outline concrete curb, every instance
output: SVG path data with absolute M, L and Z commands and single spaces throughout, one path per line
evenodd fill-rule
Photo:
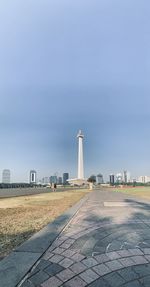
M 9 255 L 9 256 L 0 261 L 0 287 L 14 287 L 19 284 L 19 283 L 26 275 L 31 269 L 36 262 L 37 262 L 50 246 L 52 243 L 62 231 L 76 213 L 87 200 L 89 196 L 89 194 L 84 197 L 77 203 L 63 214 L 57 218 L 51 223 L 49 224 L 40 231 L 32 236 L 29 240 L 26 241 Z

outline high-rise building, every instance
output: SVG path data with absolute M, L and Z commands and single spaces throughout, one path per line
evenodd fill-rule
M 130 173 L 127 171 L 123 171 L 123 182 L 125 183 L 129 183 L 130 181 Z
M 50 176 L 50 183 L 53 184 L 57 184 L 57 176 L 53 175 L 55 176 Z
M 50 182 L 50 177 L 43 177 L 42 179 L 42 183 L 45 184 L 49 184 Z
M 116 174 L 116 182 L 121 184 L 123 181 L 123 177 L 121 173 L 117 173 L 119 174 Z
M 57 182 L 60 186 L 62 183 L 62 177 L 58 177 Z
M 37 176 L 37 174 L 35 170 L 31 170 L 30 172 L 30 176 L 29 180 L 30 184 L 36 184 Z
M 150 181 L 150 176 L 141 176 L 138 178 L 138 182 L 143 183 L 149 183 Z
M 115 181 L 115 177 L 114 174 L 110 174 L 109 179 L 110 177 L 110 184 L 113 185 L 114 185 Z
M 97 177 L 97 182 L 98 184 L 102 184 L 104 182 L 103 177 L 103 175 L 102 174 L 98 174 Z
M 4 169 L 2 173 L 2 183 L 10 183 L 10 170 L 8 169 Z
M 69 178 L 69 173 L 63 173 L 63 183 L 64 185 L 68 184 L 68 181 L 67 181 Z

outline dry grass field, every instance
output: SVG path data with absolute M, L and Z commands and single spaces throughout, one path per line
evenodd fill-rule
M 121 188 L 115 187 L 117 188 L 112 188 L 110 189 L 116 192 L 120 192 L 128 194 L 135 196 L 137 196 L 141 198 L 150 200 L 150 187 L 125 187 Z
M 77 202 L 89 191 L 81 189 L 82 190 L 59 192 L 53 192 L 42 194 L 27 196 L 16 197 L 12 198 L 0 199 L 0 258 L 2 258 L 8 254 L 14 248 L 19 245 L 40 229 L 60 215 L 66 210 Z

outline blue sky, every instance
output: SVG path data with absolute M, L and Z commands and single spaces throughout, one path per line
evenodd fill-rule
M 3 168 L 11 168 L 13 181 L 27 181 L 29 170 L 33 168 L 37 170 L 39 179 L 40 177 L 68 171 L 72 177 L 76 176 L 77 164 L 77 146 L 76 135 L 79 129 L 83 129 L 85 135 L 84 150 L 86 176 L 102 172 L 106 177 L 111 172 L 117 172 L 128 169 L 134 177 L 143 174 L 150 175 L 150 54 L 150 20 L 149 16 L 150 4 L 148 0 L 81 0 L 54 0 L 21 0 L 1 0 L 0 5 L 0 131 L 0 174 Z

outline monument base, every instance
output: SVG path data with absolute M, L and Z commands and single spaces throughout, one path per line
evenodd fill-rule
M 81 186 L 85 184 L 88 184 L 87 179 L 82 179 L 77 178 L 73 179 L 69 179 L 67 180 L 70 185 L 76 185 Z

